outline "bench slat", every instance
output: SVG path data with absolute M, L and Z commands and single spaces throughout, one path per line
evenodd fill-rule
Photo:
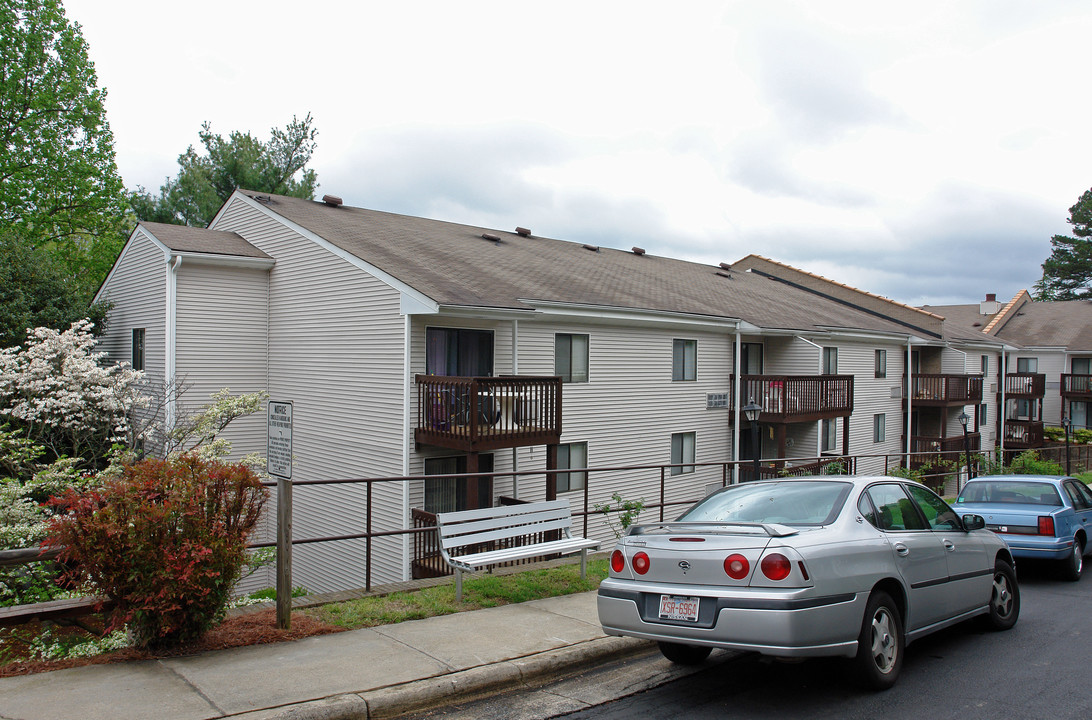
M 571 525 L 571 515 L 567 509 L 548 509 L 541 511 L 525 513 L 516 516 L 499 516 L 465 522 L 453 523 L 447 518 L 442 518 L 438 515 L 437 523 L 441 537 L 453 536 L 469 534 L 480 531 L 485 531 L 510 527 L 517 528 L 543 522 L 561 520 Z
M 553 554 L 568 554 L 583 549 L 594 549 L 600 546 L 600 542 L 581 538 L 573 538 L 557 541 L 553 541 L 534 545 L 500 549 L 451 558 L 453 562 L 476 568 L 514 560 Z
M 571 524 L 568 520 L 557 520 L 557 521 L 512 527 L 452 537 L 442 537 L 442 548 L 449 550 L 490 542 L 510 539 L 543 532 L 562 530 L 568 536 Z
M 569 504 L 567 500 L 544 501 L 505 506 L 439 513 L 438 517 L 442 517 L 446 523 L 456 523 L 493 517 L 506 516 L 514 517 L 523 514 L 538 512 L 545 510 L 561 508 L 567 512 L 569 511 Z

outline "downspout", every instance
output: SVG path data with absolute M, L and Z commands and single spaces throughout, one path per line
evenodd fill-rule
M 912 347 L 911 340 L 908 336 L 906 348 L 906 412 L 905 427 L 906 431 L 905 464 L 906 469 L 910 470 L 912 439 L 911 435 L 912 431 L 912 389 L 913 385 L 912 370 Z
M 1001 356 L 1001 362 L 999 382 L 1001 389 L 1001 399 L 999 411 L 1000 421 L 1000 435 L 999 439 L 1000 455 L 998 459 L 999 465 L 1003 466 L 1005 454 L 1006 421 L 1007 419 L 1007 397 L 1006 393 L 1007 381 L 1007 363 L 1006 348 L 1002 345 Z
M 518 376 L 519 372 L 518 359 L 518 319 L 512 319 L 512 374 Z M 518 500 L 519 498 L 519 476 L 515 473 L 519 472 L 518 447 L 512 447 L 512 469 L 514 474 L 512 476 L 512 498 Z
M 817 365 L 817 374 L 822 374 L 823 350 L 821 346 L 802 336 L 796 335 L 795 338 L 815 347 L 819 351 L 819 355 Z M 817 421 L 817 441 L 815 457 L 822 457 L 822 444 L 823 440 L 822 427 L 822 421 Z
M 164 390 L 164 408 L 165 424 L 167 428 L 173 428 L 177 411 L 176 402 L 178 389 L 175 384 L 176 362 L 176 347 L 177 313 L 176 303 L 177 297 L 177 273 L 183 259 L 181 255 L 175 255 L 172 259 L 167 260 L 170 264 L 167 275 L 166 302 L 167 308 L 165 341 Z
M 403 359 L 403 449 L 401 474 L 405 477 L 409 475 L 411 425 L 410 409 L 411 403 L 411 341 L 412 317 L 409 313 L 404 316 Z M 411 579 L 409 573 L 412 561 L 410 544 L 411 536 L 406 534 L 402 541 L 403 560 L 402 564 L 403 582 Z M 410 490 L 408 482 L 402 482 L 402 501 L 403 527 L 411 527 L 410 508 Z
M 740 397 L 742 368 L 740 367 L 741 357 L 742 335 L 737 324 L 735 335 L 735 356 L 733 364 L 735 371 L 733 385 L 733 397 L 737 400 L 733 403 L 734 423 L 733 454 L 733 460 L 737 462 L 733 467 L 732 484 L 739 484 L 739 460 L 741 429 L 740 425 L 741 417 L 742 398 Z

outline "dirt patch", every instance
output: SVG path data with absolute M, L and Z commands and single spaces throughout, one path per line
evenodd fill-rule
M 129 648 L 91 657 L 26 662 L 20 661 L 0 666 L 0 677 L 23 675 L 81 666 L 194 655 L 205 652 L 253 645 L 287 641 L 344 631 L 345 629 L 322 622 L 300 612 L 293 612 L 289 630 L 277 629 L 275 610 L 270 609 L 228 618 L 197 641 L 165 650 L 145 651 Z

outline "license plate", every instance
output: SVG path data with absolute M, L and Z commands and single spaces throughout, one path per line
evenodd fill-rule
M 700 598 L 694 597 L 684 597 L 665 595 L 661 595 L 659 610 L 659 619 L 693 622 L 697 622 Z

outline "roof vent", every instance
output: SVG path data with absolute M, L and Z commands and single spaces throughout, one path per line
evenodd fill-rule
M 646 253 L 645 249 L 636 246 L 632 248 L 632 252 L 636 255 L 642 256 Z
M 499 243 L 502 239 L 500 237 L 489 233 L 484 233 L 480 236 L 484 239 Z
M 530 237 L 531 233 L 531 230 L 521 227 L 516 227 L 515 232 L 519 235 L 523 237 Z
M 596 252 L 599 252 L 599 246 L 592 245 L 588 244 L 584 244 L 583 247 L 585 249 Z
M 716 275 L 727 278 L 728 279 L 732 279 L 732 274 L 721 271 L 716 271 Z
M 342 198 L 328 194 L 323 196 L 322 201 L 329 206 L 333 207 L 337 207 L 342 206 L 343 202 Z
M 722 261 L 719 265 L 719 266 L 726 271 L 730 271 L 731 269 L 731 264 L 723 262 Z

